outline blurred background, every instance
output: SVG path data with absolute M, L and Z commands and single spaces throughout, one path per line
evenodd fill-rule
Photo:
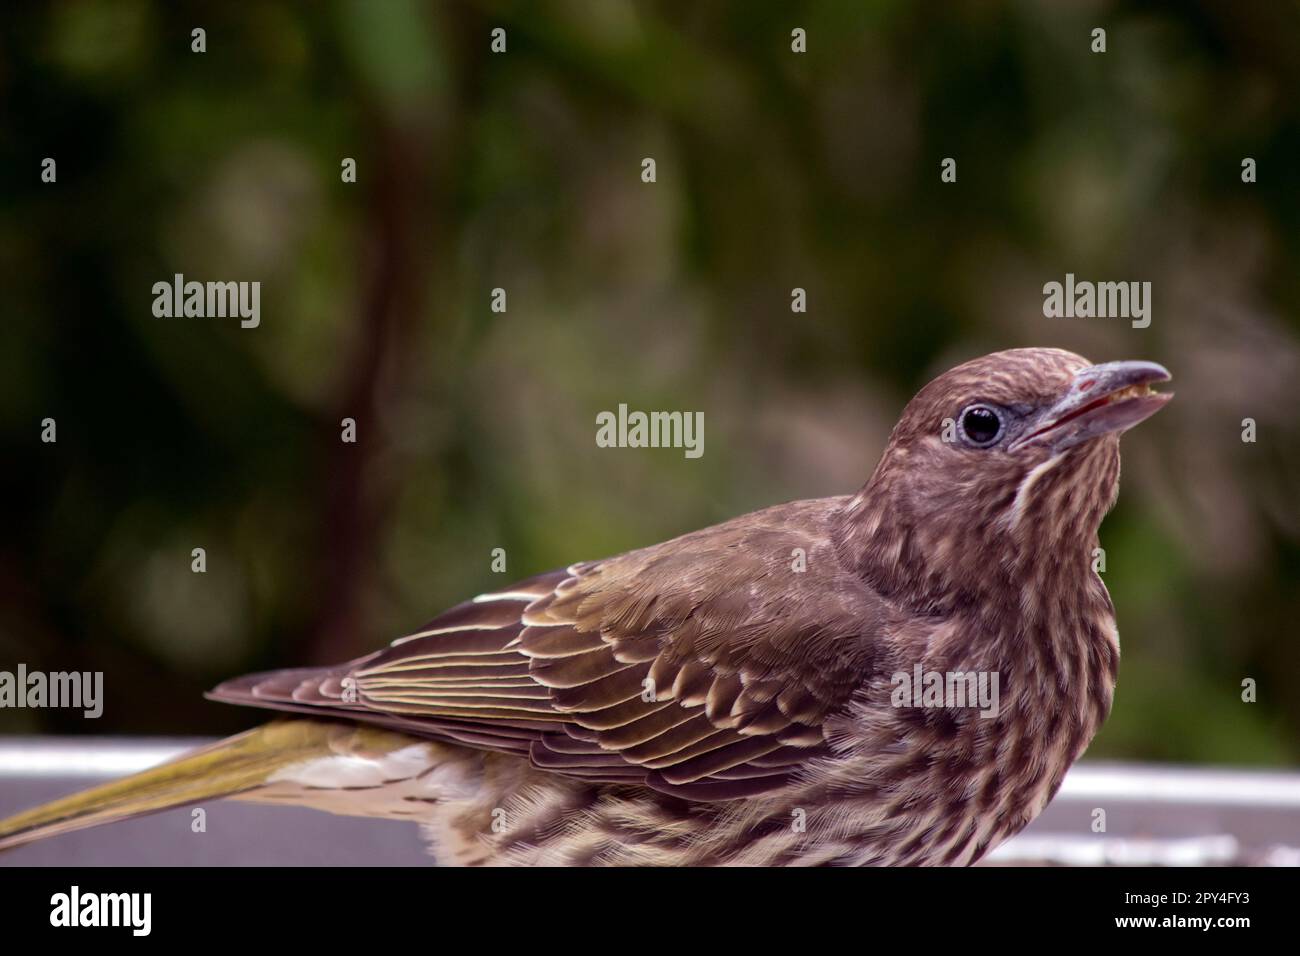
M 104 671 L 106 703 L 98 721 L 71 710 L 0 710 L 0 735 L 213 735 L 249 727 L 264 715 L 203 701 L 202 691 L 245 670 L 338 661 L 377 648 L 469 595 L 557 566 L 635 548 L 778 501 L 851 492 L 867 478 L 903 403 L 936 372 L 987 351 L 1034 344 L 1073 348 L 1096 361 L 1145 357 L 1170 367 L 1178 400 L 1126 441 L 1121 501 L 1101 531 L 1125 655 L 1114 710 L 1089 757 L 1266 768 L 1300 765 L 1300 418 L 1300 7 L 1293 3 L 956 2 L 937 12 L 915 3 L 379 2 L 199 4 L 94 0 L 3 7 L 0 29 L 0 669 Z M 705 454 L 597 448 L 594 416 L 619 405 L 705 412 Z M 1043 286 L 1070 271 L 1081 279 L 1152 282 L 1153 321 L 1043 318 Z M 262 282 L 261 321 L 154 318 L 151 286 L 173 277 Z M 940 182 L 942 158 L 957 159 L 958 182 Z M 807 289 L 807 314 L 791 313 L 792 288 Z M 1090 52 L 1092 28 L 1107 29 L 1107 53 Z M 791 53 L 791 29 L 807 30 L 807 54 Z M 357 443 L 340 441 L 341 418 L 356 418 Z M 489 51 L 492 28 L 507 30 L 507 53 Z M 43 158 L 57 159 L 57 184 L 40 182 Z M 1258 681 L 1258 703 L 1241 703 L 1242 679 Z M 507 574 L 492 573 L 491 549 L 506 549 Z M 57 444 L 40 442 L 45 417 L 57 420 Z M 206 549 L 207 573 L 190 572 L 194 547 Z M 1257 443 L 1241 442 L 1244 417 L 1258 422 Z M 190 52 L 193 28 L 206 29 L 206 53 Z M 1242 183 L 1243 158 L 1257 161 L 1258 182 Z M 356 159 L 357 183 L 341 182 L 343 159 Z M 641 182 L 644 157 L 656 159 L 657 182 Z M 507 312 L 490 310 L 495 287 L 507 290 Z

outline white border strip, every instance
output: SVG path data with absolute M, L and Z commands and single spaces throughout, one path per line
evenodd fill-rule
M 1073 800 L 1132 802 L 1148 804 L 1300 808 L 1300 773 L 1211 768 L 1163 767 L 1140 764 L 1084 764 L 1074 766 L 1067 775 L 1056 799 Z
M 71 778 L 113 778 L 132 774 L 164 762 L 180 754 L 210 741 L 206 739 L 178 740 L 145 739 L 133 742 L 119 739 L 89 740 L 54 740 L 47 738 L 0 738 L 0 779 Z

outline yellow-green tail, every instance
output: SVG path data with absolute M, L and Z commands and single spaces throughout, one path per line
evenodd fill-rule
M 277 721 L 199 749 L 148 770 L 47 803 L 0 821 L 0 851 L 56 835 L 147 814 L 212 798 L 227 797 L 259 788 L 275 770 L 303 760 L 333 753 L 340 731 L 348 726 L 336 722 L 306 719 L 289 719 Z

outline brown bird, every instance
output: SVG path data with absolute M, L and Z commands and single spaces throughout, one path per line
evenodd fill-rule
M 456 606 L 385 649 L 340 666 L 277 671 L 234 679 L 211 692 L 212 699 L 298 713 L 138 775 L 32 810 L 0 823 L 0 847 L 212 797 L 306 805 L 337 813 L 420 821 L 440 862 L 482 864 L 971 864 L 1042 811 L 1109 712 L 1120 658 L 1113 606 L 1092 565 L 1100 522 L 1118 494 L 1119 435 L 1170 400 L 1149 387 L 1170 377 L 1154 362 L 1094 364 L 1061 349 L 1017 349 L 977 358 L 938 377 L 907 405 L 869 482 L 855 495 L 779 505 L 643 549 L 546 573 Z

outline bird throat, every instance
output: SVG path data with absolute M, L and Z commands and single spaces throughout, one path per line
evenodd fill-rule
M 1094 587 L 1093 563 L 1097 556 L 1099 526 L 1117 495 L 1119 472 L 1118 441 L 1105 437 L 1029 463 L 1014 459 L 990 460 L 981 479 L 952 488 L 893 464 L 887 456 L 865 487 L 847 501 L 838 518 L 835 539 L 840 559 L 862 577 L 865 584 L 906 612 L 941 616 L 972 607 L 1021 607 L 1027 589 L 1066 601 Z

